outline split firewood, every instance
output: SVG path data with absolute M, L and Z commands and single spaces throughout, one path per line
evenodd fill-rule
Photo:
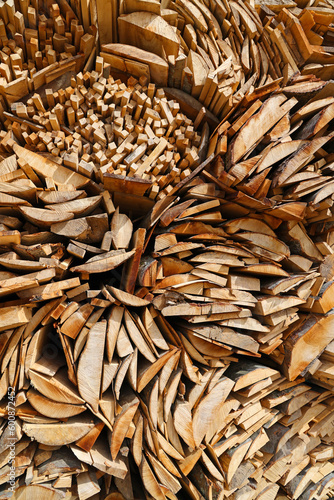
M 98 63 L 99 70 L 107 75 L 110 70 L 121 75 L 144 76 L 152 83 L 191 94 L 216 115 L 222 118 L 252 89 L 270 84 L 281 77 L 286 84 L 290 77 L 300 69 L 306 78 L 311 74 L 329 81 L 333 68 L 333 37 L 331 27 L 333 19 L 330 2 L 326 0 L 319 6 L 307 7 L 300 3 L 295 12 L 296 3 L 286 1 L 278 3 L 261 1 L 255 4 L 255 9 L 240 0 L 229 4 L 217 2 L 211 7 L 201 1 L 191 2 L 184 0 L 170 3 L 167 8 L 158 2 L 112 2 L 107 5 L 98 0 L 93 10 L 86 1 L 69 5 L 66 0 L 62 0 L 59 5 L 53 4 L 43 7 L 35 5 L 10 3 L 10 7 L 1 9 L 0 17 L 4 50 L 1 57 L 1 93 L 4 98 L 2 104 L 4 108 L 31 92 L 69 72 L 77 72 L 85 66 L 91 66 L 96 52 L 95 44 L 98 36 L 102 45 Z M 30 114 L 21 106 L 21 117 L 24 121 Z M 296 86 L 296 92 L 303 92 L 303 88 Z M 39 102 L 39 110 L 43 111 L 43 103 Z M 186 105 L 188 98 L 184 95 L 183 100 Z M 132 37 L 132 31 L 139 33 Z
M 10 2 L 2 4 L 0 14 L 1 38 L 1 77 L 0 88 L 2 112 L 13 103 L 60 77 L 66 78 L 66 73 L 81 71 L 95 47 L 97 32 L 96 23 L 82 25 L 79 21 L 81 13 L 76 13 L 66 0 L 63 0 L 59 3 L 40 4 L 27 1 L 19 3 Z M 40 110 L 44 109 L 42 101 L 39 95 L 35 94 L 33 98 Z M 25 106 L 21 107 L 20 116 L 24 119 L 30 119 Z
M 0 263 L 3 315 L 1 353 L 1 394 L 6 395 L 9 384 L 17 389 L 17 451 L 31 437 L 33 449 L 17 471 L 17 490 L 27 495 L 32 487 L 48 487 L 50 475 L 56 481 L 50 490 L 52 494 L 75 486 L 78 495 L 116 494 L 129 498 L 154 494 L 165 498 L 190 492 L 191 498 L 201 498 L 211 487 L 221 496 L 225 490 L 236 497 L 238 490 L 252 498 L 261 495 L 307 495 L 309 490 L 331 492 L 331 483 L 327 478 L 334 470 L 330 448 L 332 436 L 331 360 L 332 326 L 332 242 L 325 233 L 313 242 L 308 214 L 319 210 L 311 201 L 292 200 L 283 202 L 267 189 L 267 198 L 245 195 L 236 179 L 227 186 L 230 174 L 223 169 L 220 155 L 183 188 L 183 201 L 172 196 L 162 214 L 133 220 L 114 205 L 108 191 L 91 192 L 83 177 L 75 177 L 70 190 L 64 190 L 65 177 L 57 177 L 57 162 L 45 163 L 52 176 L 43 176 L 38 163 L 39 154 L 14 145 L 17 170 L 23 157 L 42 181 L 34 206 L 25 205 L 25 193 L 17 190 L 18 204 L 4 203 L 3 225 L 18 232 L 19 239 L 3 241 Z M 8 428 L 4 419 L 0 449 L 9 450 Z M 128 271 L 135 286 L 129 289 L 124 276 Z M 136 480 L 131 476 L 130 462 L 137 468 Z M 293 253 L 297 241 L 304 254 Z M 111 478 L 108 483 L 101 482 L 101 473 Z M 53 176 L 53 191 L 46 187 Z M 29 485 L 22 489 L 24 478 L 29 478 Z M 302 377 L 311 376 L 312 385 Z M 5 419 L 7 410 L 4 403 L 2 410 Z M 60 466 L 57 457 L 65 456 Z
M 15 447 L 14 498 L 147 500 L 153 498 L 258 500 L 330 498 L 334 495 L 333 412 L 334 349 L 333 128 L 333 9 L 329 0 L 307 4 L 292 1 L 264 2 L 177 0 L 167 4 L 144 0 L 42 4 L 8 0 L 0 3 L 0 322 L 1 467 L 0 497 L 7 499 L 13 443 Z
M 330 26 L 333 20 L 330 1 L 311 8 L 299 3 L 297 12 L 293 9 L 298 5 L 293 2 L 257 2 L 254 10 L 246 3 L 237 1 L 232 3 L 216 2 L 213 8 L 201 1 L 191 2 L 180 0 L 168 4 L 168 14 L 162 4 L 149 2 L 140 3 L 126 2 L 119 7 L 116 2 L 111 6 L 98 5 L 98 21 L 102 46 L 100 56 L 113 69 L 121 74 L 145 75 L 158 85 L 179 89 L 192 95 L 217 116 L 222 118 L 228 115 L 233 108 L 251 89 L 272 84 L 282 77 L 284 85 L 300 68 L 305 76 L 300 88 L 296 85 L 295 92 L 303 92 L 307 85 L 312 89 L 307 79 L 312 74 L 329 81 L 333 70 L 333 36 Z M 120 16 L 112 21 L 117 8 Z M 112 25 L 111 32 L 109 26 L 110 20 Z
M 91 179 L 103 183 L 106 189 L 113 194 L 114 202 L 124 210 L 137 212 L 139 202 L 144 213 L 151 209 L 155 200 L 161 199 L 199 166 L 202 155 L 206 153 L 207 145 L 206 129 L 195 131 L 193 121 L 181 112 L 179 103 L 168 99 L 162 89 L 158 89 L 142 77 L 138 80 L 132 77 L 125 84 L 111 77 L 105 78 L 102 73 L 95 71 L 89 73 L 79 73 L 65 92 L 67 100 L 64 106 L 58 92 L 47 94 L 51 97 L 41 111 L 32 98 L 29 103 L 34 112 L 30 124 L 21 135 L 30 152 L 15 143 L 14 148 L 18 157 L 18 162 L 25 170 L 27 163 L 33 171 L 29 178 L 34 184 L 35 176 L 50 177 L 57 185 L 69 183 L 81 188 Z M 94 191 L 95 197 L 72 199 L 70 194 L 67 199 L 44 197 L 39 193 L 46 208 L 66 213 L 87 216 L 98 206 L 100 191 Z M 21 104 L 16 102 L 11 108 L 12 112 L 11 119 L 16 121 Z M 32 151 L 43 154 L 43 166 Z M 109 211 L 114 208 L 106 193 L 104 202 L 110 204 Z M 42 130 L 34 131 L 34 123 Z M 84 84 L 91 81 L 89 88 Z M 92 98 L 98 94 L 98 101 Z M 140 199 L 144 194 L 146 199 Z M 122 224 L 121 218 L 117 223 Z

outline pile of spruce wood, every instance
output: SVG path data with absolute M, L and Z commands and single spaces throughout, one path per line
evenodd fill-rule
M 307 1 L 303 0 L 257 0 L 253 2 L 218 0 L 109 0 L 52 1 L 30 0 L 0 1 L 0 119 L 3 111 L 14 102 L 71 71 L 92 70 L 96 53 L 100 53 L 108 67 L 119 77 L 146 77 L 148 81 L 170 89 L 176 97 L 183 91 L 197 99 L 219 118 L 225 117 L 243 97 L 258 87 L 282 79 L 284 86 L 298 70 L 307 75 L 312 74 L 326 80 L 332 79 L 334 68 L 334 0 Z
M 164 2 L 153 0 L 111 0 L 106 7 L 104 0 L 96 0 L 101 50 L 101 54 L 115 71 L 138 75 L 144 74 L 157 84 L 183 90 L 199 100 L 218 117 L 223 118 L 246 93 L 282 77 L 285 85 L 292 75 L 301 70 L 303 75 L 312 74 L 327 80 L 334 76 L 334 5 L 332 0 L 316 1 L 294 0 L 260 0 L 253 2 L 218 0 L 179 0 Z
M 45 90 L 45 99 L 34 93 L 27 102 L 16 102 L 4 116 L 4 129 L 0 134 L 0 298 L 1 498 L 8 499 L 11 445 L 15 441 L 16 498 L 120 500 L 190 498 L 223 500 L 328 499 L 334 491 L 333 410 L 334 273 L 333 84 L 309 75 L 296 75 L 283 89 L 274 81 L 245 96 L 210 136 L 208 112 L 202 108 L 193 122 L 175 101 L 144 78 L 122 82 L 106 73 L 103 60 L 98 59 L 93 72 L 78 74 L 64 90 Z M 15 388 L 16 422 L 12 423 L 11 388 Z
M 0 500 L 14 499 L 137 500 L 167 499 L 222 500 L 327 500 L 334 494 L 334 314 L 334 119 L 334 27 L 333 1 L 262 0 L 253 4 L 239 0 L 179 0 L 160 3 L 156 0 L 90 0 L 53 2 L 0 0 Z M 15 465 L 15 481 L 9 482 Z M 11 462 L 14 443 L 16 459 Z
M 98 68 L 103 69 L 103 59 L 97 58 L 96 70 L 90 73 L 80 73 L 71 80 L 72 85 L 56 92 L 46 88 L 47 101 L 45 107 L 41 97 L 36 93 L 24 104 L 16 101 L 11 107 L 12 113 L 4 113 L 17 140 L 32 151 L 44 153 L 54 160 L 90 179 L 103 182 L 106 189 L 118 193 L 116 201 L 129 209 L 131 197 L 124 197 L 124 193 L 135 195 L 133 209 L 138 212 L 138 204 L 143 204 L 142 209 L 146 211 L 154 205 L 154 200 L 159 200 L 170 194 L 178 183 L 189 175 L 205 157 L 209 135 L 209 127 L 207 123 L 200 134 L 197 129 L 200 120 L 205 116 L 202 112 L 194 122 L 181 112 L 180 104 L 174 100 L 168 100 L 163 89 L 157 88 L 152 84 L 145 85 L 146 78 L 141 78 L 141 83 L 132 77 L 125 84 L 111 77 L 104 78 Z M 38 167 L 45 173 L 43 164 Z M 145 194 L 145 202 L 141 197 Z M 66 182 L 66 175 L 62 182 Z
M 97 35 L 97 27 L 94 22 L 84 28 L 67 0 L 61 0 L 57 2 L 43 2 L 39 0 L 22 0 L 18 1 L 9 0 L 0 2 L 0 104 L 1 110 L 22 97 L 63 75 L 69 71 L 79 72 L 94 54 Z

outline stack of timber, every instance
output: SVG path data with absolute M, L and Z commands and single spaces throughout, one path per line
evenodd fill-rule
M 179 0 L 175 2 L 169 2 L 167 10 L 160 2 L 140 2 L 124 1 L 117 22 L 117 35 L 112 40 L 119 43 L 104 43 L 110 40 L 110 33 L 103 36 L 100 30 L 101 54 L 115 69 L 126 69 L 130 63 L 145 64 L 153 81 L 160 85 L 172 88 L 171 93 L 178 96 L 177 88 L 183 90 L 197 99 L 218 117 L 223 117 L 239 99 L 252 88 L 281 77 L 281 70 L 277 72 L 270 61 L 273 56 L 271 46 L 273 45 L 269 35 L 264 29 L 259 15 L 248 3 L 238 2 L 215 2 L 211 9 L 203 2 L 190 2 L 186 0 Z M 156 75 L 158 67 L 160 69 L 158 79 Z
M 333 77 L 334 51 L 334 31 L 333 27 L 334 13 L 332 2 L 320 2 L 309 5 L 304 2 L 287 2 L 291 5 L 284 5 L 284 2 L 275 6 L 266 1 L 256 6 L 261 18 L 266 25 L 265 29 L 281 55 L 283 62 L 287 65 L 285 70 L 290 76 L 300 70 L 302 74 L 313 74 L 328 81 Z
M 1 108 L 9 106 L 15 101 L 70 71 L 78 72 L 83 68 L 86 61 L 95 54 L 95 47 L 97 32 L 97 27 L 93 25 L 84 29 L 77 16 L 67 1 L 63 0 L 56 2 L 43 2 L 24 0 L 17 2 L 13 0 L 8 0 L 0 3 L 0 82 Z
M 31 96 L 29 119 L 18 117 L 19 102 L 5 115 L 7 131 L 1 132 L 0 193 L 0 326 L 1 496 L 7 500 L 10 448 L 14 439 L 7 396 L 15 389 L 16 498 L 134 500 L 191 498 L 224 500 L 327 499 L 334 493 L 333 414 L 332 367 L 334 332 L 333 145 L 332 84 L 309 75 L 296 76 L 281 90 L 275 81 L 246 96 L 209 137 L 205 111 L 201 114 L 197 131 L 184 113 L 172 111 L 178 104 L 166 98 L 163 91 L 131 77 L 125 85 L 109 76 L 101 76 L 105 62 L 98 58 L 96 73 L 79 74 L 64 91 L 67 99 L 63 106 L 51 91 L 47 108 L 38 95 Z M 155 200 L 142 193 L 126 212 L 120 203 L 127 193 L 113 190 L 108 183 L 122 175 L 124 184 L 145 174 L 151 176 L 162 161 L 154 149 L 167 142 L 180 175 L 167 192 L 159 191 Z M 151 152 L 138 165 L 121 163 L 141 147 L 137 140 L 151 129 L 155 134 L 150 143 Z M 201 140 L 209 145 L 205 161 L 188 167 L 183 161 Z M 187 145 L 179 152 L 176 145 L 181 134 Z M 134 124 L 131 117 L 138 111 L 146 114 Z M 113 135 L 112 153 L 108 159 L 109 133 Z M 152 208 L 139 204 L 144 198 L 155 204 Z
M 260 0 L 252 4 L 238 0 L 179 0 L 160 3 L 156 0 L 92 0 L 48 2 L 6 0 L 0 8 L 0 500 L 11 498 L 8 482 L 13 442 L 15 446 L 15 499 L 76 500 L 204 500 L 326 500 L 334 496 L 334 180 L 334 170 L 333 0 Z
M 171 93 L 178 96 L 180 89 L 192 95 L 217 116 L 223 118 L 239 100 L 256 88 L 283 77 L 284 84 L 301 69 L 303 74 L 315 74 L 319 77 L 328 80 L 333 76 L 334 51 L 333 4 L 329 1 L 307 3 L 303 0 L 275 2 L 263 0 L 255 2 L 256 10 L 247 2 L 240 1 L 214 0 L 210 2 L 181 0 L 160 3 L 156 0 L 125 0 L 121 2 L 113 0 L 106 6 L 104 1 L 97 0 L 97 14 L 102 56 L 109 62 L 114 70 L 130 73 L 130 68 L 139 76 L 143 66 L 153 82 L 163 86 L 172 87 Z
M 209 126 L 206 122 L 199 133 L 198 127 L 204 119 L 215 125 L 218 121 L 203 111 L 196 117 L 194 122 L 181 111 L 180 104 L 173 99 L 169 100 L 162 89 L 148 83 L 144 75 L 138 80 L 132 77 L 125 84 L 109 75 L 110 67 L 99 56 L 96 60 L 96 70 L 72 77 L 72 85 L 61 91 L 54 92 L 50 89 L 45 89 L 45 101 L 36 93 L 24 104 L 18 101 L 11 106 L 12 113 L 4 113 L 8 130 L 12 131 L 16 140 L 31 151 L 45 153 L 45 163 L 49 159 L 98 182 L 103 182 L 106 189 L 113 193 L 117 203 L 129 209 L 131 202 L 136 212 L 140 203 L 147 212 L 155 202 L 172 192 L 176 185 L 197 168 L 206 155 L 209 136 Z M 19 155 L 22 162 L 29 162 L 29 151 L 23 150 Z M 47 168 L 40 165 L 40 170 Z
M 255 8 L 241 0 L 214 0 L 210 2 L 182 0 L 163 2 L 156 0 L 110 0 L 83 0 L 79 2 L 62 0 L 57 3 L 23 0 L 19 2 L 9 0 L 0 4 L 0 81 L 1 107 L 9 106 L 18 99 L 72 70 L 77 73 L 85 66 L 91 70 L 95 55 L 97 42 L 102 57 L 118 75 L 139 77 L 146 74 L 149 82 L 168 88 L 171 97 L 180 97 L 184 91 L 197 99 L 218 117 L 223 118 L 243 97 L 256 88 L 282 78 L 285 85 L 291 76 L 301 71 L 304 75 L 313 74 L 328 81 L 332 76 L 334 65 L 334 15 L 331 0 L 307 3 L 303 0 L 285 0 L 281 2 L 266 0 L 255 2 Z
M 241 0 L 230 2 L 218 0 L 209 5 L 200 0 L 194 3 L 184 0 L 162 4 L 155 0 L 125 0 L 119 3 L 115 0 L 108 4 L 101 0 L 68 4 L 66 0 L 56 3 L 43 5 L 25 0 L 18 7 L 12 0 L 0 6 L 1 45 L 0 58 L 0 93 L 6 99 L 0 104 L 4 107 L 71 70 L 78 72 L 86 63 L 90 68 L 94 60 L 95 44 L 98 34 L 102 57 L 110 64 L 113 71 L 123 75 L 148 76 L 150 82 L 166 87 L 173 96 L 180 96 L 180 89 L 196 98 L 217 116 L 223 118 L 244 95 L 262 85 L 282 77 L 285 82 L 302 67 L 303 74 L 315 74 L 324 79 L 330 79 L 333 71 L 333 10 L 330 2 L 322 2 L 313 7 L 291 1 L 278 4 L 264 1 L 256 4 L 256 10 Z

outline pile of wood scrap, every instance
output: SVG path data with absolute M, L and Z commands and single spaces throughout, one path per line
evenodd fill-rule
M 22 401 L 17 408 L 16 441 L 18 472 L 21 486 L 16 489 L 17 498 L 30 498 L 34 494 L 39 498 L 60 499 L 71 493 L 74 498 L 107 498 L 111 499 L 146 498 L 217 498 L 281 498 L 310 499 L 315 492 L 321 499 L 332 493 L 334 476 L 331 409 L 332 399 L 330 391 L 316 389 L 302 381 L 289 382 L 274 369 L 258 364 L 245 362 L 222 368 L 203 367 L 191 376 L 200 378 L 194 382 L 182 382 L 184 348 L 173 349 L 157 359 L 163 367 L 157 375 L 147 374 L 151 381 L 143 388 L 137 386 L 137 392 L 123 387 L 135 381 L 134 360 L 137 356 L 137 349 L 117 363 L 104 362 L 102 394 L 98 403 L 93 401 L 95 393 L 83 381 L 94 374 L 91 360 L 100 361 L 105 339 L 110 338 L 111 323 L 118 326 L 121 319 L 115 305 L 109 322 L 98 321 L 89 330 L 87 342 L 77 364 L 78 390 L 67 379 L 64 367 L 53 376 L 56 367 L 51 365 L 48 374 L 45 359 L 34 363 L 29 372 L 35 388 L 19 393 Z M 107 387 L 112 378 L 117 392 L 121 386 L 121 395 L 116 409 L 113 397 Z M 9 455 L 5 427 L 0 441 L 3 463 Z M 132 315 L 126 309 L 121 330 Z M 6 481 L 7 465 L 1 469 L 1 481 Z M 57 388 L 57 400 L 51 400 L 50 394 Z M 65 421 L 59 420 L 59 414 L 68 416 Z M 94 414 L 94 403 L 101 409 Z
M 333 150 L 331 83 L 300 75 L 279 91 L 277 82 L 261 88 L 242 101 L 211 136 L 207 160 L 186 166 L 185 157 L 209 133 L 203 112 L 197 128 L 161 90 L 132 78 L 126 84 L 97 74 L 78 75 L 70 89 L 64 89 L 68 104 L 62 105 L 53 92 L 47 92 L 48 106 L 35 94 L 25 107 L 29 119 L 18 117 L 25 105 L 17 103 L 6 116 L 8 132 L 1 132 L 0 193 L 0 307 L 1 492 L 7 491 L 12 425 L 8 425 L 10 388 L 15 388 L 16 496 L 20 499 L 35 496 L 50 499 L 73 498 L 144 499 L 271 499 L 326 499 L 334 490 L 332 356 L 334 336 L 334 244 L 332 228 L 333 184 L 331 173 Z M 171 191 L 154 200 L 142 193 L 125 213 L 119 203 L 127 193 L 113 190 L 105 179 L 136 179 L 143 164 L 156 169 L 163 161 L 154 151 L 161 143 L 177 156 L 178 131 L 187 143 L 172 166 L 182 170 Z M 144 134 L 164 128 L 158 144 L 152 137 L 149 152 L 139 165 L 124 161 L 128 154 L 136 154 Z M 130 117 L 138 111 L 145 114 L 135 125 Z M 155 202 L 152 209 L 140 204 L 139 199 Z M 102 171 L 109 162 L 113 173 Z
M 277 48 L 283 61 L 287 65 L 286 72 L 291 75 L 301 70 L 302 74 L 314 74 L 319 77 L 328 80 L 332 78 L 334 65 L 334 31 L 333 27 L 334 15 L 332 2 L 323 2 L 311 5 L 300 2 L 292 2 L 288 5 L 281 4 L 273 5 L 269 2 L 264 2 L 256 6 L 267 32 Z
M 95 71 L 78 74 L 72 81 L 72 86 L 55 92 L 47 88 L 45 103 L 37 92 L 24 104 L 18 101 L 11 106 L 12 113 L 4 113 L 8 127 L 20 143 L 31 151 L 43 153 L 52 161 L 103 184 L 128 211 L 131 203 L 137 213 L 139 203 L 148 211 L 156 200 L 160 200 L 172 192 L 175 186 L 193 172 L 206 157 L 210 129 L 207 123 L 197 131 L 202 119 L 206 119 L 207 113 L 199 114 L 194 122 L 183 113 L 178 102 L 167 98 L 163 90 L 151 83 L 147 85 L 147 79 L 143 75 L 139 81 L 131 76 L 126 85 L 110 76 L 104 77 L 105 66 L 102 58 L 97 58 Z M 30 156 L 26 149 L 19 152 L 20 162 L 31 162 L 35 156 Z M 38 168 L 42 171 L 45 167 L 41 164 Z
M 167 9 L 158 2 L 141 2 L 125 1 L 117 19 L 116 34 L 105 29 L 100 30 L 101 54 L 114 70 L 129 72 L 129 67 L 139 75 L 143 65 L 153 81 L 160 85 L 180 89 L 192 95 L 217 116 L 225 116 L 235 103 L 254 87 L 267 83 L 282 76 L 281 69 L 270 62 L 278 52 L 263 26 L 259 15 L 249 4 L 240 1 L 232 2 L 215 2 L 211 11 L 204 1 L 190 2 L 186 0 L 179 0 L 175 2 L 170 2 Z M 103 27 L 108 21 L 103 8 L 103 18 L 98 15 L 99 28 Z M 105 43 L 113 41 L 119 43 Z
M 184 335 L 186 342 L 206 340 L 222 347 L 217 363 L 239 354 L 250 356 L 270 355 L 281 367 L 282 372 L 292 381 L 308 372 L 313 374 L 322 363 L 317 359 L 334 337 L 334 317 L 331 313 L 334 303 L 332 274 L 324 269 L 333 260 L 331 247 L 324 242 L 313 246 L 302 222 L 292 224 L 291 234 L 279 229 L 286 223 L 267 212 L 266 208 L 228 220 L 221 219 L 224 211 L 238 210 L 238 204 L 218 199 L 223 194 L 216 191 L 214 184 L 202 182 L 191 188 L 187 194 L 186 201 L 169 209 L 161 218 L 153 252 L 142 275 L 142 286 L 153 286 L 153 304 L 173 325 L 176 330 Z M 319 254 L 307 257 L 292 253 L 295 245 L 307 245 Z M 161 264 L 164 278 L 160 280 L 154 272 Z M 317 247 L 328 250 L 329 258 L 321 254 Z M 196 357 L 196 344 L 193 355 L 197 361 L 203 357 Z M 291 201 L 291 212 L 295 206 Z
M 0 55 L 0 92 L 4 99 L 1 104 L 5 107 L 69 71 L 79 72 L 86 65 L 90 70 L 94 61 L 95 47 L 97 39 L 101 50 L 100 54 L 115 74 L 138 77 L 147 76 L 149 82 L 176 90 L 181 89 L 197 99 L 218 117 L 223 118 L 243 97 L 256 88 L 282 78 L 284 83 L 301 69 L 304 75 L 313 74 L 328 81 L 333 74 L 334 54 L 333 7 L 329 0 L 309 6 L 302 1 L 270 2 L 263 0 L 252 8 L 249 3 L 238 0 L 231 2 L 216 0 L 209 5 L 202 0 L 179 0 L 165 4 L 155 0 L 113 0 L 107 4 L 103 0 L 74 2 L 70 5 L 66 0 L 40 5 L 36 2 L 22 1 L 19 6 L 11 0 L 0 6 L 1 46 Z
M 0 498 L 9 500 L 12 450 L 15 443 L 15 499 L 179 500 L 327 500 L 334 495 L 334 180 L 334 110 L 333 59 L 334 21 L 332 0 L 314 2 L 262 0 L 253 4 L 239 0 L 179 0 L 161 3 L 156 0 L 92 0 L 48 2 L 6 0 L 0 4 Z
M 334 59 L 333 5 L 329 0 L 310 5 L 303 1 L 270 2 L 263 0 L 256 3 L 256 10 L 247 2 L 239 0 L 231 2 L 217 0 L 212 2 L 180 0 L 166 4 L 152 0 L 148 1 L 126 0 L 119 2 L 113 0 L 107 7 L 102 0 L 97 0 L 97 16 L 100 36 L 101 54 L 114 70 L 129 74 L 141 75 L 143 71 L 150 76 L 151 81 L 161 85 L 183 90 L 196 98 L 217 116 L 223 118 L 243 97 L 256 88 L 282 78 L 285 85 L 289 78 L 301 70 L 303 74 L 314 74 L 326 80 L 332 79 Z
M 295 349 L 308 350 L 300 338 L 307 331 L 317 345 L 318 339 L 316 333 L 321 316 L 331 312 L 333 305 L 333 236 L 332 229 L 334 188 L 332 177 L 333 153 L 333 130 L 332 119 L 334 107 L 331 82 L 326 82 L 307 76 L 294 77 L 290 85 L 271 95 L 262 92 L 260 99 L 244 100 L 233 114 L 221 124 L 211 138 L 209 149 L 220 152 L 211 169 L 203 173 L 204 184 L 190 189 L 201 192 L 201 201 L 217 198 L 217 193 L 222 193 L 221 216 L 229 220 L 220 225 L 227 237 L 270 265 L 280 266 L 280 272 L 289 272 L 289 277 L 278 273 L 258 288 L 260 295 L 253 311 L 262 317 L 261 323 L 268 323 L 266 317 L 278 313 L 279 321 L 286 321 L 286 333 L 278 329 L 276 337 L 270 337 L 270 354 L 279 363 L 283 363 L 283 369 L 290 379 L 311 366 L 313 373 L 320 366 L 312 363 L 316 359 L 305 356 L 301 372 L 296 368 L 301 359 L 293 354 Z M 239 274 L 259 278 L 260 270 L 256 271 L 256 267 L 248 266 L 237 270 Z M 294 315 L 295 301 L 299 302 L 298 307 L 303 313 L 300 317 L 294 317 L 293 324 L 289 326 L 290 321 Z M 332 339 L 320 334 L 325 343 L 318 346 L 318 356 Z M 285 350 L 274 343 L 281 343 L 280 336 L 285 340 Z
M 83 68 L 85 63 L 91 55 L 94 56 L 97 30 L 97 26 L 91 26 L 84 29 L 77 16 L 67 1 L 63 0 L 59 2 L 43 2 L 24 0 L 19 2 L 9 1 L 1 2 L 0 9 L 0 93 L 3 98 L 1 102 L 2 107 L 6 107 L 24 96 L 70 71 L 78 72 Z

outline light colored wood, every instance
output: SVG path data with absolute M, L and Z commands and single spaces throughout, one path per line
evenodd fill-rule
M 80 357 L 78 368 L 78 390 L 83 398 L 93 409 L 96 413 L 98 410 L 98 404 L 101 387 L 102 365 L 106 331 L 106 322 L 101 322 L 94 325 L 88 334 L 86 345 Z
M 140 14 L 134 13 L 128 14 L 123 16 L 118 19 L 118 23 L 119 39 L 120 43 L 133 45 L 144 50 L 152 51 L 159 56 L 163 58 L 165 53 L 167 56 L 172 55 L 177 57 L 180 42 L 175 32 L 163 18 L 155 14 L 146 12 L 141 12 Z
M 310 357 L 307 357 L 307 352 L 311 353 L 312 360 L 316 358 L 322 350 L 324 344 L 328 345 L 331 341 L 331 330 L 330 326 L 332 320 L 331 316 L 324 317 L 319 320 L 315 316 L 311 317 L 297 329 L 289 341 L 290 348 L 289 353 L 283 367 L 290 380 L 293 380 L 305 370 L 308 366 Z M 305 349 L 303 361 L 299 360 L 298 353 L 300 352 L 300 348 Z M 304 331 L 306 335 L 303 335 Z
M 55 223 L 64 222 L 73 218 L 74 218 L 74 214 L 66 211 L 47 210 L 30 207 L 25 207 L 21 206 L 20 210 L 26 219 L 33 224 L 37 224 L 43 227 L 49 227 Z
M 5 307 L 1 308 L 0 315 L 0 330 L 3 331 L 7 330 L 9 328 L 16 328 L 26 324 L 30 321 L 32 316 L 32 312 L 31 308 L 22 306 L 20 307 Z
M 48 445 L 55 446 L 60 443 L 61 445 L 64 440 L 68 444 L 75 441 L 86 434 L 92 429 L 94 425 L 89 418 L 79 417 L 73 417 L 65 423 L 61 424 L 46 424 L 42 425 L 25 423 L 23 426 L 24 430 L 28 436 L 36 439 L 43 444 Z
M 167 86 L 168 82 L 168 64 L 160 57 L 150 51 L 143 50 L 138 47 L 134 47 L 130 45 L 120 44 L 106 44 L 101 46 L 101 55 L 108 63 L 108 58 L 105 54 L 114 54 L 128 59 L 132 59 L 148 65 L 150 70 L 150 76 L 153 82 L 162 86 Z
M 329 0 L 310 3 L 251 3 L 187 0 L 159 4 L 156 0 L 112 0 L 108 3 L 67 1 L 43 6 L 0 1 L 1 64 L 0 141 L 0 290 L 3 327 L 0 343 L 1 368 L 0 396 L 6 398 L 9 386 L 16 389 L 15 441 L 18 495 L 24 498 L 101 497 L 111 500 L 188 497 L 192 499 L 272 500 L 276 498 L 329 499 L 333 492 L 333 360 L 331 312 L 334 305 L 333 268 L 332 93 L 331 75 L 334 15 Z M 0 451 L 4 482 L 8 478 L 10 411 L 7 402 L 1 408 Z
M 82 265 L 73 268 L 72 270 L 73 272 L 94 273 L 101 273 L 112 270 L 130 258 L 134 254 L 134 250 L 127 252 L 115 250 L 116 251 L 111 251 L 98 257 L 97 259 Z
M 231 164 L 236 163 L 251 147 L 296 104 L 297 101 L 293 99 L 286 102 L 286 98 L 283 96 L 277 96 L 268 100 L 258 113 L 251 117 L 246 126 L 239 133 L 233 147 L 230 151 Z M 266 116 L 267 121 L 263 123 L 261 120 L 261 115 Z M 267 106 L 270 111 L 270 115 L 266 112 Z M 251 134 L 247 136 L 247 132 Z
M 20 159 L 22 158 L 38 175 L 42 175 L 44 177 L 49 177 L 53 179 L 55 183 L 63 184 L 67 182 L 78 188 L 84 186 L 89 180 L 81 175 L 55 163 L 45 158 L 42 158 L 35 153 L 27 150 L 16 144 L 15 143 L 13 149 Z
M 74 405 L 63 403 L 52 402 L 51 400 L 44 397 L 40 395 L 32 389 L 27 393 L 28 400 L 33 407 L 43 415 L 52 418 L 68 418 L 79 414 L 86 410 L 86 407 L 82 405 Z

